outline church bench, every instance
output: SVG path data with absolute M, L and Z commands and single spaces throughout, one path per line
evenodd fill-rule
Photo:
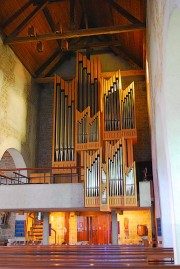
M 75 255 L 84 254 L 82 255 L 88 254 L 88 256 L 94 255 L 95 254 L 102 255 L 106 254 L 106 256 L 111 255 L 121 255 L 142 255 L 146 256 L 148 260 L 154 260 L 152 259 L 160 260 L 167 259 L 167 258 L 171 259 L 172 262 L 174 257 L 174 256 L 172 248 L 149 248 L 133 247 L 105 246 L 101 247 L 93 246 L 86 247 L 82 246 L 78 247 L 74 246 L 37 246 L 25 246 L 23 250 L 24 253 L 31 253 L 35 252 L 36 253 L 47 254 L 51 255 L 56 254 L 61 255 L 59 254 L 68 255 Z M 8 252 L 14 252 L 15 250 L 16 254 L 18 251 L 22 252 L 22 246 L 16 246 L 13 248 L 11 247 Z M 5 253 L 6 251 L 8 249 L 5 249 Z
M 30 264 L 30 268 L 41 268 L 48 266 L 48 268 L 52 268 L 58 265 L 63 268 L 86 268 L 87 264 L 89 267 L 92 263 L 92 268 L 120 268 L 126 268 L 129 263 L 128 268 L 146 268 L 148 267 L 153 269 L 159 267 L 157 268 L 162 268 L 167 265 L 169 269 L 172 268 L 180 268 L 176 266 L 167 264 L 167 260 L 163 260 L 166 258 L 173 259 L 173 249 L 169 248 L 165 249 L 161 248 L 128 247 L 114 246 L 91 246 L 87 247 L 77 246 L 11 246 L 9 247 L 1 247 L 0 252 L 0 268 L 7 268 L 7 266 L 12 266 L 11 268 L 16 268 L 16 267 L 12 267 L 17 265 L 17 269 L 18 268 L 27 268 Z M 163 262 L 163 265 L 160 263 Z

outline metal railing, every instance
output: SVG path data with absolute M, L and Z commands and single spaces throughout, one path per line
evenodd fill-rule
M 46 184 L 65 183 L 79 183 L 83 181 L 84 177 L 84 176 L 81 171 L 83 167 L 76 167 L 72 166 L 74 167 L 56 167 L 34 168 L 0 168 L 0 185 L 10 185 L 31 184 Z M 56 173 L 57 170 L 57 175 Z

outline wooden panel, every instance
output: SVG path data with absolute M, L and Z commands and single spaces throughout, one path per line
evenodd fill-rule
M 38 183 L 44 184 L 47 183 L 51 183 L 51 178 L 50 173 L 31 173 L 30 176 L 29 183 L 35 184 Z

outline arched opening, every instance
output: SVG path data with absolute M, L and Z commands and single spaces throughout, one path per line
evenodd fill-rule
M 9 239 L 14 238 L 16 225 L 16 220 L 20 218 L 16 212 L 6 212 L 2 211 L 4 212 L 0 212 L 0 239 L 5 241 Z M 12 169 L 16 170 L 18 168 L 26 168 L 26 165 L 24 160 L 20 152 L 15 149 L 11 148 L 5 151 L 0 161 L 0 168 L 3 169 Z M 14 176 L 13 171 L 6 171 L 6 176 L 13 178 Z M 6 178 L 1 177 L 1 184 L 6 184 Z M 28 171 L 24 170 L 20 172 L 25 176 L 27 176 L 27 172 Z M 23 219 L 26 218 L 24 214 Z M 0 172 L 3 173 L 3 172 L 4 171 Z M 12 182 L 7 182 L 10 183 Z

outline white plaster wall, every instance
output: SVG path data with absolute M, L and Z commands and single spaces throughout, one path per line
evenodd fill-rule
M 167 121 L 166 120 L 167 140 L 167 153 L 169 157 L 168 169 L 168 173 L 170 180 L 172 192 L 172 220 L 174 240 L 175 250 L 175 254 L 176 262 L 180 265 L 180 216 L 179 212 L 180 198 L 180 178 L 179 174 L 180 162 L 180 141 L 179 137 L 180 133 L 180 93 L 179 89 L 180 85 L 180 52 L 179 48 L 180 42 L 180 7 L 176 7 L 172 12 L 170 18 L 166 47 L 166 60 L 164 92 L 164 104 L 165 102 Z
M 2 211 L 17 211 L 22 210 L 31 211 L 35 210 L 36 211 L 64 211 L 69 209 L 76 210 L 84 208 L 84 183 L 72 183 L 70 184 L 40 184 L 18 185 L 11 186 L 9 185 L 1 185 L 0 190 L 0 207 Z
M 140 198 L 139 196 L 140 200 L 140 207 L 151 207 L 151 196 L 150 187 L 150 183 L 149 181 L 145 181 L 143 182 L 139 182 L 139 188 Z
M 180 76 L 180 55 L 179 50 L 180 38 L 179 34 L 180 24 L 180 12 L 175 18 L 173 13 L 176 8 L 180 10 L 180 0 L 153 0 L 147 2 L 147 57 L 149 69 L 149 82 L 151 102 L 151 121 L 152 141 L 153 163 L 153 175 L 156 183 L 159 188 L 160 198 L 160 207 L 156 206 L 157 215 L 162 217 L 163 246 L 174 246 L 175 254 L 175 260 L 176 264 L 180 264 L 180 213 L 178 215 L 180 186 L 179 174 L 180 160 L 180 143 L 179 139 L 180 127 L 179 121 L 180 109 L 180 96 L 179 92 Z M 158 194 L 158 189 L 155 190 L 156 200 L 157 202 Z M 176 25 L 176 29 L 172 28 Z M 172 22 L 173 19 L 177 21 Z
M 151 131 L 152 151 L 153 175 L 154 183 L 155 197 L 156 217 L 162 217 L 162 230 L 164 234 L 168 234 L 168 238 L 166 237 L 162 238 L 158 238 L 158 240 L 163 240 L 163 245 L 166 246 L 170 243 L 172 246 L 172 230 L 170 233 L 166 233 L 166 227 L 164 224 L 164 215 L 165 210 L 170 215 L 171 212 L 169 207 L 166 208 L 165 203 L 160 203 L 160 197 L 164 197 L 163 187 L 164 185 L 165 177 L 167 177 L 166 173 L 160 171 L 158 164 L 166 167 L 166 164 L 162 162 L 162 157 L 161 147 L 164 147 L 164 140 L 159 141 L 158 136 L 159 136 L 158 131 L 160 130 L 163 135 L 162 124 L 159 120 L 163 120 L 160 114 L 158 121 L 157 119 L 157 115 L 162 110 L 157 109 L 161 102 L 161 94 L 163 86 L 163 76 L 164 52 L 165 48 L 164 39 L 165 39 L 164 28 L 165 8 L 167 4 L 167 0 L 161 1 L 152 0 L 154 1 L 147 1 L 147 58 L 149 74 L 148 73 L 149 81 L 149 86 L 151 103 L 150 106 Z M 169 192 L 165 200 L 169 202 Z M 169 243 L 166 242 L 167 239 Z

